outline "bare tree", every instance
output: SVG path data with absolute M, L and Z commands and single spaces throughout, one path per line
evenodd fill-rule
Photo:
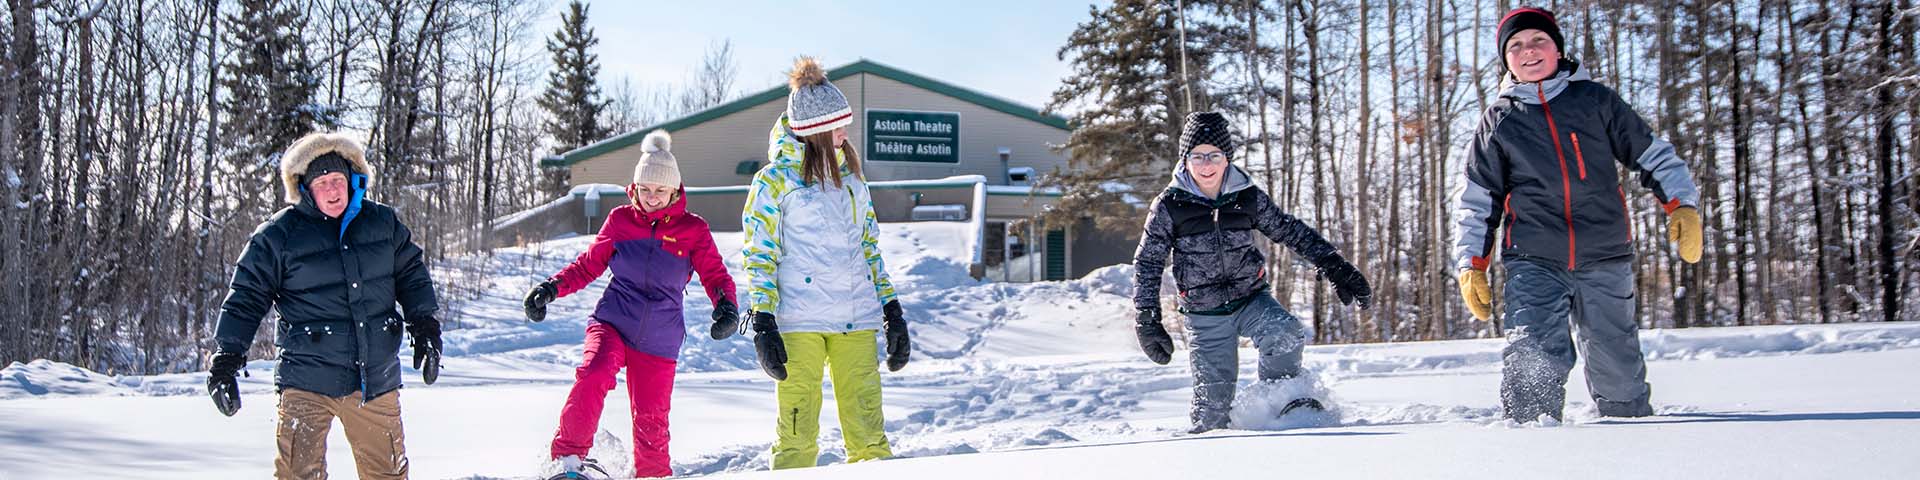
M 735 91 L 737 78 L 738 66 L 733 54 L 733 45 L 731 40 L 724 40 L 708 47 L 703 56 L 701 62 L 692 70 L 690 80 L 681 94 L 680 111 L 687 113 L 701 110 L 727 102 L 738 95 Z

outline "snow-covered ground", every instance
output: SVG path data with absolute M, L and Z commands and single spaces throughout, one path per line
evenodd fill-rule
M 883 248 L 916 334 L 914 362 L 901 372 L 883 373 L 887 426 L 898 460 L 843 465 L 834 409 L 822 411 L 822 468 L 766 473 L 774 422 L 773 384 L 754 365 L 750 341 L 741 337 L 716 342 L 705 337 L 710 305 L 697 284 L 688 288 L 688 337 L 674 394 L 672 450 L 677 474 L 794 478 L 1274 478 L 1278 477 L 1447 478 L 1481 477 L 1616 478 L 1913 478 L 1920 462 L 1920 323 L 1732 328 L 1642 332 L 1658 416 L 1629 420 L 1596 418 L 1578 371 L 1569 385 L 1568 422 L 1551 426 L 1515 426 L 1498 418 L 1498 340 L 1309 347 L 1305 362 L 1319 377 L 1285 385 L 1257 385 L 1250 360 L 1244 362 L 1234 430 L 1184 436 L 1190 383 L 1184 361 L 1161 367 L 1144 360 L 1131 334 L 1130 268 L 1111 267 L 1074 281 L 1027 284 L 977 283 L 966 277 L 959 249 L 968 230 L 964 223 L 884 224 Z M 546 323 L 524 322 L 518 300 L 531 283 L 553 273 L 591 240 L 581 236 L 447 263 L 439 273 L 486 286 L 487 296 L 462 303 L 459 329 L 448 331 L 445 369 L 437 385 L 425 386 L 409 371 L 402 397 L 413 478 L 538 478 L 577 359 L 586 318 L 605 283 L 556 302 Z M 0 369 L 0 480 L 75 476 L 89 478 L 263 478 L 271 476 L 274 420 L 271 362 L 255 361 L 242 381 L 244 408 L 233 418 L 219 416 L 202 392 L 204 373 L 116 378 L 53 362 L 37 361 Z M 626 472 L 629 415 L 622 388 L 609 396 L 597 458 Z M 1332 397 L 1334 414 L 1275 420 L 1259 413 L 1309 389 Z M 352 454 L 336 428 L 328 466 L 336 478 L 353 478 Z M 739 245 L 738 234 L 722 234 L 721 245 Z M 737 273 L 740 254 L 723 250 Z

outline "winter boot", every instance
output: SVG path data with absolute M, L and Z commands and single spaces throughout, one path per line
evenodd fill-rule
M 1215 421 L 1207 421 L 1194 424 L 1192 428 L 1187 431 L 1187 434 L 1199 434 L 1218 429 L 1226 429 L 1229 425 L 1229 420 L 1223 416 Z
M 546 480 L 602 480 L 612 478 L 594 459 L 575 455 L 569 455 L 555 459 L 560 463 L 561 471 Z

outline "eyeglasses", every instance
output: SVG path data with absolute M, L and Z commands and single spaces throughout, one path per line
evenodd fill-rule
M 1229 159 L 1228 155 L 1223 152 L 1217 151 L 1214 152 L 1189 154 L 1185 156 L 1186 161 L 1190 163 L 1203 164 L 1203 165 L 1210 164 L 1224 163 Z

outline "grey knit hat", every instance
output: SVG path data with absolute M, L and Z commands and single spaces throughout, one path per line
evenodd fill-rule
M 642 156 L 635 168 L 632 179 L 634 184 L 654 184 L 675 187 L 681 186 L 682 179 L 677 165 L 677 161 L 671 152 L 671 136 L 664 130 L 655 130 L 647 135 L 642 142 Z
M 1208 144 L 1219 148 L 1231 160 L 1234 156 L 1235 146 L 1230 125 L 1224 115 L 1214 110 L 1188 113 L 1179 142 L 1178 157 L 1184 157 L 1197 145 Z
M 852 112 L 848 101 L 842 92 L 829 81 L 825 72 L 814 58 L 802 56 L 798 59 L 789 75 L 790 94 L 788 100 L 787 115 L 790 127 L 795 134 L 803 137 L 826 132 L 850 125 L 852 121 Z

